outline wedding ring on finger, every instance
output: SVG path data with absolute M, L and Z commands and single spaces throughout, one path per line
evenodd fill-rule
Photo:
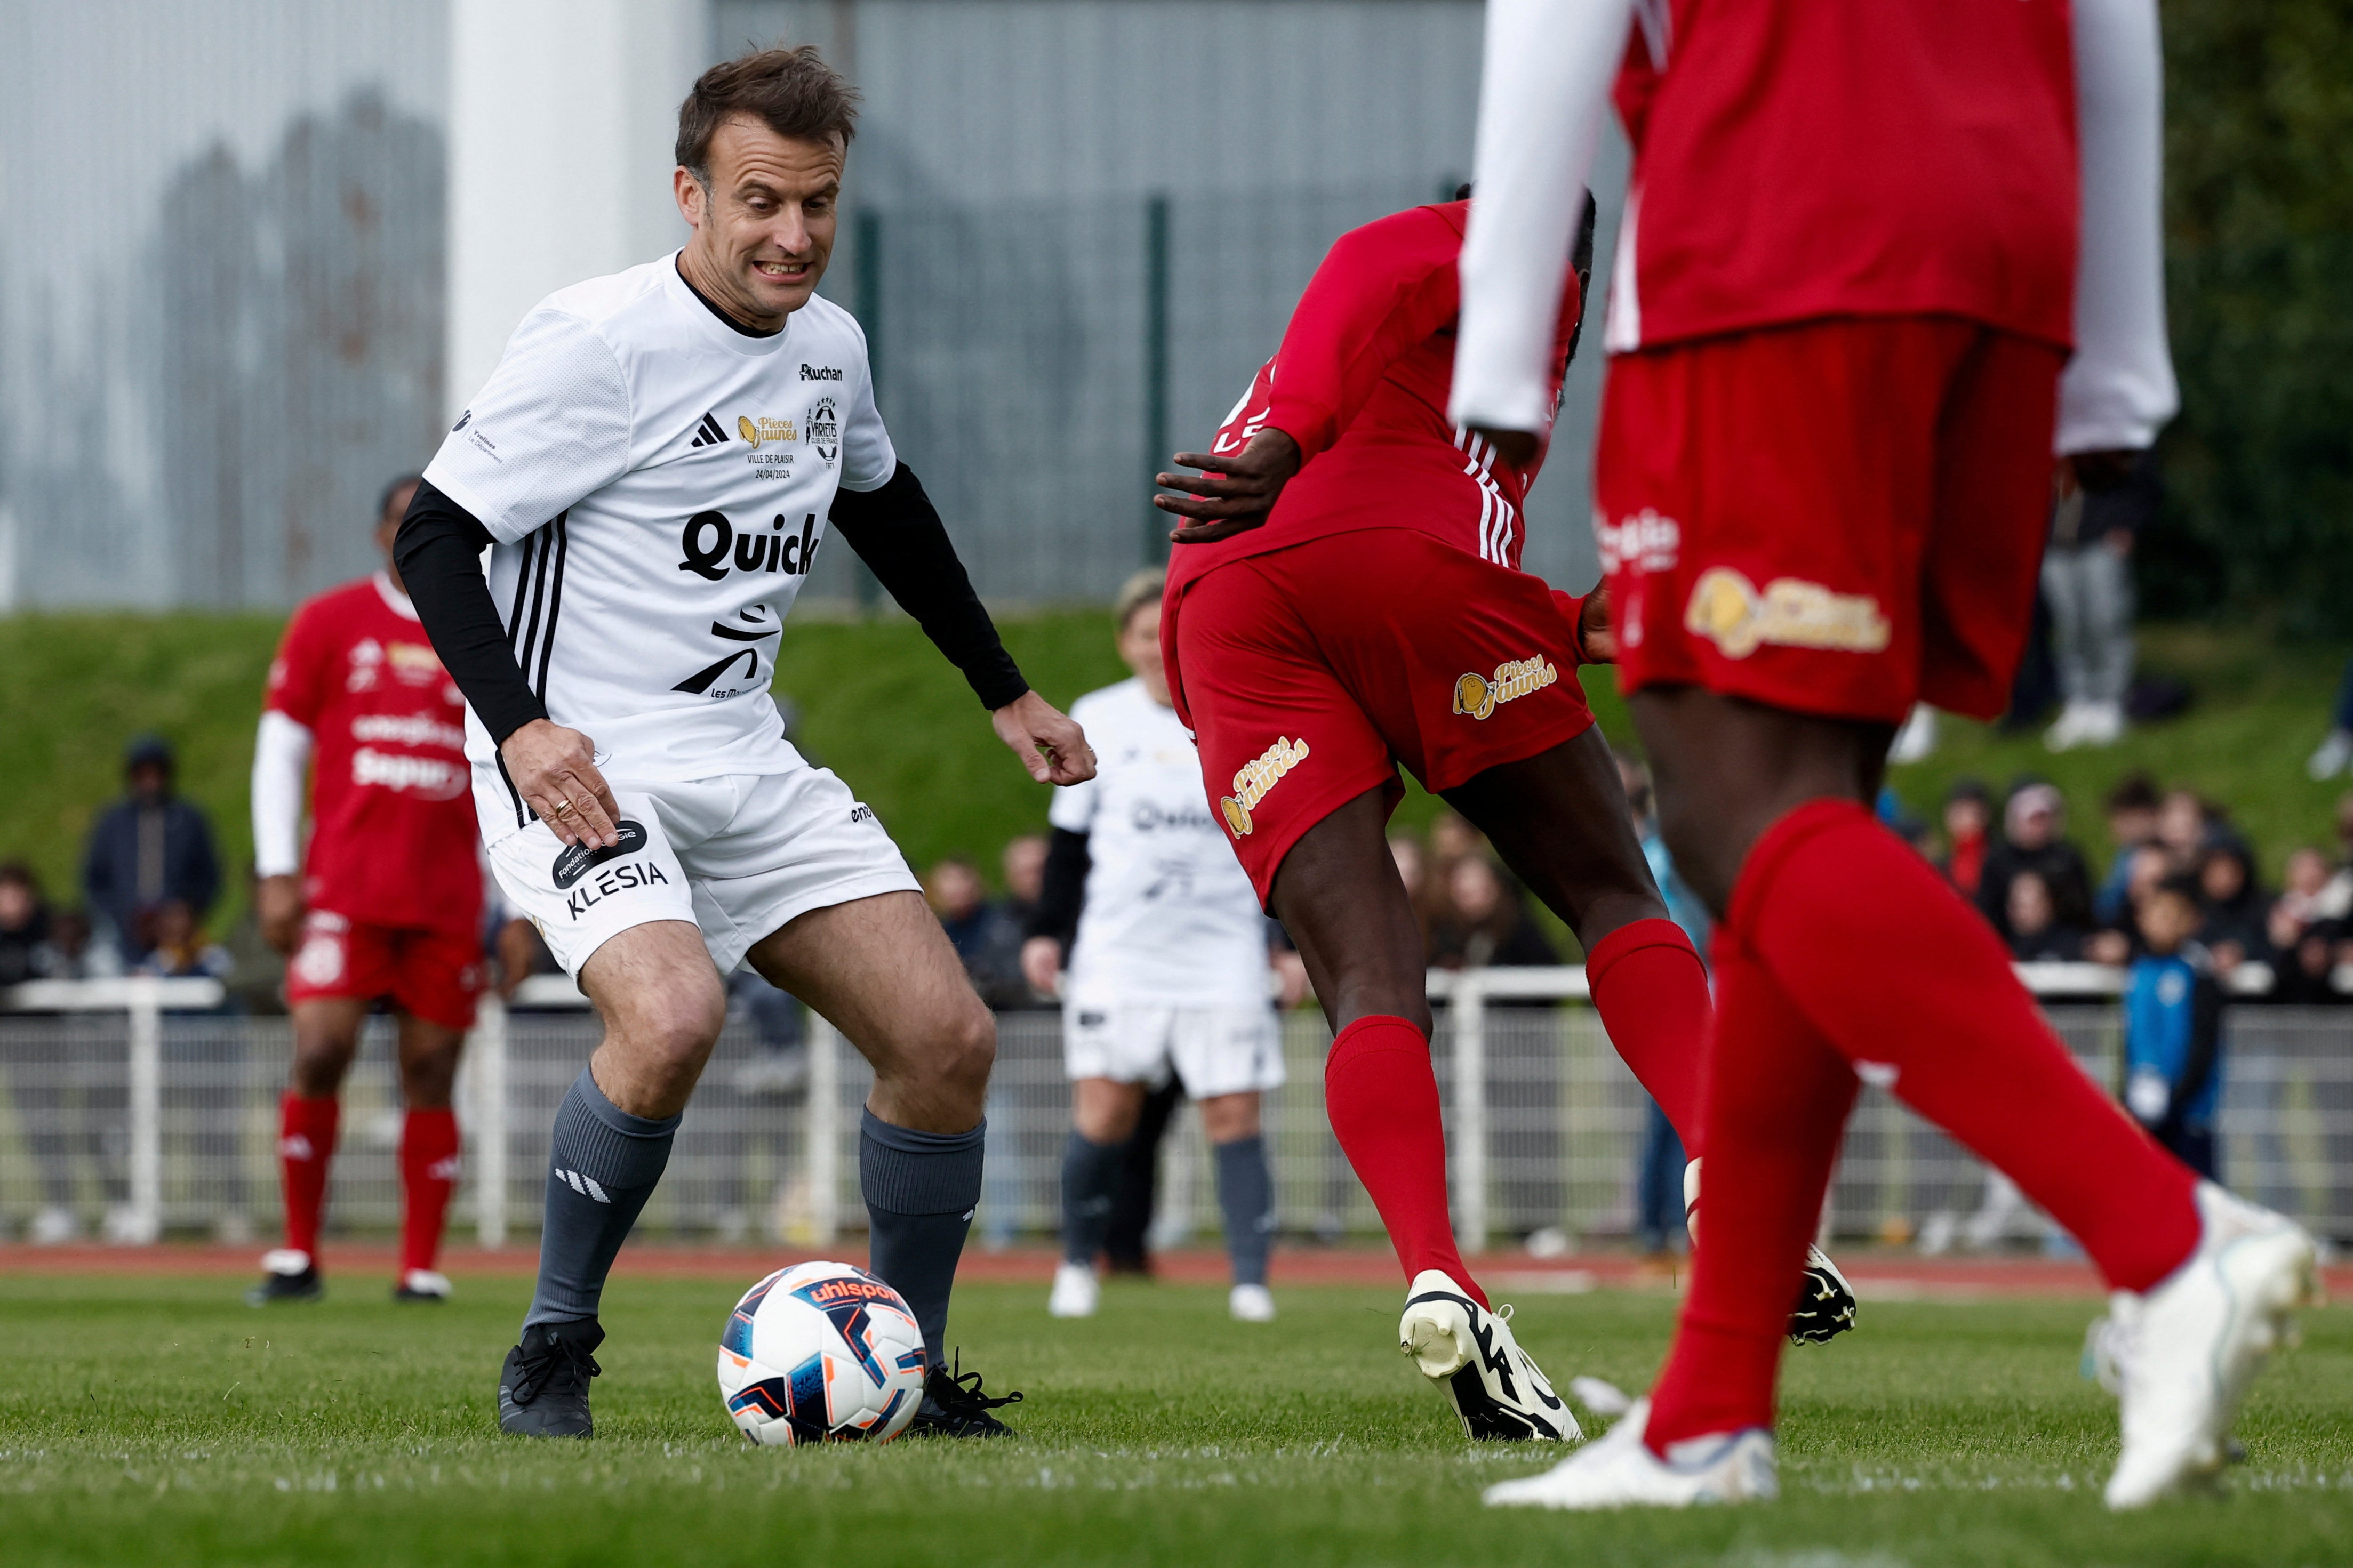
M 553 815 L 558 817 L 566 816 L 575 812 L 577 808 L 569 799 L 565 799 L 554 807 Z

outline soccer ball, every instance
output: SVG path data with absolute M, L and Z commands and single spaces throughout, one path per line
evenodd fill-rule
M 717 1363 L 719 1390 L 731 1418 L 752 1443 L 766 1446 L 795 1446 L 828 1441 L 890 1441 L 906 1429 L 922 1400 L 927 1361 L 920 1330 L 903 1299 L 872 1275 L 847 1264 L 818 1261 L 776 1271 L 752 1287 L 737 1303 L 723 1331 Z

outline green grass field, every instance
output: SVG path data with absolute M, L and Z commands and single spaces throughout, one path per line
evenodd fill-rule
M 1837 1346 L 1792 1353 L 1778 1503 L 1684 1513 L 1565 1516 L 1483 1510 L 1477 1489 L 1540 1463 L 1527 1449 L 1466 1447 L 1444 1407 L 1391 1349 L 1398 1292 L 1332 1288 L 1286 1289 L 1276 1325 L 1230 1324 L 1219 1291 L 1163 1285 L 1113 1288 L 1098 1320 L 1071 1326 L 1044 1317 L 1042 1287 L 967 1286 L 952 1331 L 992 1384 L 1024 1388 L 1018 1441 L 753 1451 L 728 1426 L 713 1389 L 714 1341 L 734 1290 L 724 1284 L 623 1279 L 607 1295 L 597 1438 L 586 1445 L 524 1444 L 492 1431 L 490 1383 L 529 1289 L 520 1279 L 470 1278 L 447 1309 L 398 1308 L 355 1285 L 322 1306 L 254 1313 L 224 1279 L 0 1279 L 0 1559 L 16 1568 L 70 1563 L 716 1564 L 818 1561 L 892 1563 L 1721 1563 L 1741 1568 L 1835 1568 L 1841 1564 L 2322 1564 L 2353 1558 L 2353 1311 L 2308 1313 L 2306 1343 L 2262 1384 L 2240 1426 L 2250 1454 L 2231 1496 L 2111 1517 L 2096 1494 L 2116 1451 L 2114 1405 L 2074 1371 L 2090 1302 L 1866 1303 L 1864 1329 Z M 1639 1390 L 1662 1351 L 1672 1303 L 1663 1296 L 1608 1293 L 1524 1300 L 1514 1327 L 1557 1382 L 1588 1372 Z
M 74 899 L 80 847 L 94 813 L 119 792 L 121 746 L 135 731 L 160 731 L 181 747 L 185 789 L 213 813 L 232 879 L 248 854 L 248 778 L 264 674 L 282 623 L 271 616 L 19 615 L 0 622 L 0 858 L 27 858 L 57 893 Z M 2021 771 L 2045 773 L 2068 794 L 2076 837 L 2103 868 L 2109 852 L 2097 809 L 2100 795 L 2128 768 L 2146 767 L 2163 783 L 2189 784 L 2229 805 L 2274 878 L 2296 843 L 2330 844 L 2332 805 L 2347 784 L 2309 782 L 2301 764 L 2322 733 L 2344 649 L 2328 645 L 2279 645 L 2252 631 L 2178 626 L 2145 628 L 2143 666 L 2189 682 L 2197 702 L 2184 718 L 2140 730 L 2115 749 L 2050 756 L 2035 736 L 2003 738 L 1982 727 L 1950 721 L 1938 755 L 1894 776 L 1909 806 L 1932 819 L 1951 780 L 1973 773 L 2000 788 Z M 808 752 L 840 773 L 880 814 L 916 866 L 950 852 L 976 856 L 993 879 L 997 852 L 1013 834 L 1043 830 L 1047 798 L 997 742 L 966 687 L 908 621 L 895 616 L 864 623 L 797 619 L 785 632 L 777 688 L 799 703 Z M 1125 675 L 1112 651 L 1106 615 L 1082 610 L 1033 614 L 1005 623 L 1006 642 L 1039 690 L 1060 704 Z M 1608 671 L 1586 670 L 1585 683 L 1607 734 L 1630 745 L 1632 730 Z M 1425 822 L 1436 805 L 1416 792 L 1399 813 L 1406 824 Z M 213 921 L 222 930 L 243 905 L 235 886 Z

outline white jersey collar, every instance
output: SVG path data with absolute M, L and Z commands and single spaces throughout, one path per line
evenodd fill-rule
M 788 316 L 781 331 L 757 338 L 733 330 L 717 317 L 711 307 L 685 282 L 679 266 L 681 252 L 673 251 L 660 267 L 661 285 L 668 299 L 683 313 L 694 320 L 697 331 L 708 342 L 745 357 L 765 357 L 778 353 L 793 334 L 793 318 Z
M 393 584 L 388 573 L 379 570 L 372 574 L 372 582 L 386 605 L 402 617 L 411 621 L 418 621 L 419 617 L 409 596 Z

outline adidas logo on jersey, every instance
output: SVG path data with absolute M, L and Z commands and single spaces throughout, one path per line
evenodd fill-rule
M 715 446 L 728 442 L 730 438 L 710 412 L 706 412 L 696 428 L 696 432 L 690 443 L 691 447 L 698 448 Z

